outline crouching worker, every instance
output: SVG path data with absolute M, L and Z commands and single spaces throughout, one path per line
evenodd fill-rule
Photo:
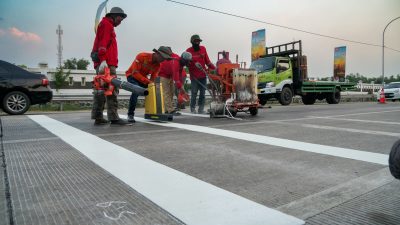
M 153 49 L 153 53 L 139 53 L 129 68 L 126 72 L 127 81 L 135 85 L 145 88 L 151 83 L 155 81 L 155 79 L 158 75 L 160 70 L 160 63 L 165 60 L 169 60 L 173 58 L 171 58 L 172 52 L 170 48 L 165 46 L 162 46 L 157 49 Z M 128 122 L 133 123 L 135 122 L 134 118 L 135 112 L 138 96 L 136 93 L 132 93 L 130 99 L 128 110 Z
M 183 66 L 188 66 L 192 59 L 192 55 L 188 52 L 183 52 L 180 58 L 178 54 L 172 53 L 172 60 L 162 62 L 160 68 L 159 74 L 162 85 L 164 100 L 165 109 L 167 114 L 171 114 L 177 116 L 181 114 L 175 110 L 173 105 L 174 87 L 174 83 L 177 90 L 184 91 L 183 86 L 182 80 L 182 76 L 186 77 L 186 73 Z
M 110 70 L 111 75 L 116 75 L 116 69 L 118 66 L 118 56 L 116 36 L 114 28 L 118 26 L 127 16 L 121 8 L 117 7 L 113 7 L 106 15 L 99 24 L 97 30 L 91 55 L 97 74 L 104 74 L 104 70 L 107 66 Z M 120 119 L 117 111 L 118 107 L 117 95 L 119 89 L 115 88 L 111 96 L 104 96 L 104 91 L 94 89 L 93 104 L 91 115 L 91 118 L 95 120 L 94 125 L 101 125 L 108 124 L 111 120 L 111 124 L 124 125 L 130 125 L 127 121 Z M 104 106 L 107 101 L 107 114 L 108 120 L 104 119 L 103 116 Z

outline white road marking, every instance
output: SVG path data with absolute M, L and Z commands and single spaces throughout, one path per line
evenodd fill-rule
M 282 147 L 285 148 L 299 150 L 303 151 L 316 153 L 351 159 L 368 162 L 375 163 L 383 165 L 388 165 L 388 155 L 384 154 L 363 151 L 351 149 L 309 143 L 285 139 L 247 133 L 207 127 L 195 125 L 183 124 L 168 122 L 170 123 L 162 123 L 150 121 L 143 118 L 135 117 L 136 122 L 137 121 L 155 125 L 167 127 L 171 127 L 209 134 L 231 138 L 258 143 Z M 121 118 L 127 118 L 123 115 L 120 115 Z
M 400 123 L 399 122 L 395 122 L 379 121 L 366 120 L 354 119 L 341 118 L 331 117 L 317 117 L 311 116 L 308 118 L 313 118 L 324 119 L 331 120 L 348 121 L 357 122 L 372 123 L 383 124 L 396 125 L 400 125 Z
M 313 194 L 278 207 L 277 209 L 283 212 L 290 213 L 290 214 L 302 219 L 306 219 L 316 215 L 355 198 L 385 185 L 393 181 L 394 179 L 388 171 L 388 168 L 384 168 L 371 173 L 351 180 L 333 187 L 324 190 L 318 193 Z
M 358 133 L 370 134 L 375 135 L 382 135 L 389 136 L 400 137 L 400 133 L 396 133 L 379 131 L 367 130 L 363 130 L 348 128 L 342 128 L 329 126 L 325 126 L 308 124 L 301 124 L 302 127 L 304 127 L 320 129 L 332 130 L 349 132 Z
M 258 225 L 287 225 L 304 224 L 304 221 L 254 202 L 178 171 L 143 157 L 124 148 L 104 140 L 96 136 L 73 127 L 43 115 L 32 115 L 28 117 L 48 130 L 79 151 L 105 170 L 109 172 L 158 205 L 187 224 L 192 225 L 216 224 L 223 225 L 243 225 L 247 224 Z M 134 118 L 141 122 L 145 120 L 141 118 Z
M 201 117 L 206 118 L 210 118 L 210 115 L 208 114 L 197 114 L 189 113 L 181 112 L 182 115 L 188 116 Z

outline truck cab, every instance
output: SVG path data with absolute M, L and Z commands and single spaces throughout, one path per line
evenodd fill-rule
M 291 89 L 293 82 L 293 67 L 292 62 L 289 57 L 277 57 L 273 56 L 271 57 L 264 57 L 259 59 L 255 61 L 251 64 L 251 68 L 255 69 L 258 74 L 258 92 L 260 104 L 264 105 L 268 99 L 273 98 L 281 99 L 279 98 L 282 91 L 285 86 Z M 291 99 L 285 99 L 281 102 L 287 103 L 287 101 L 291 100 L 292 96 L 285 95 Z

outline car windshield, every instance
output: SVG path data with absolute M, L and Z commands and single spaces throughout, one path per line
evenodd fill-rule
M 384 89 L 385 88 L 386 89 L 396 88 L 400 88 L 400 83 L 392 83 L 385 85 Z
M 260 73 L 271 70 L 275 67 L 275 57 L 268 57 L 266 58 L 258 58 L 260 59 L 253 61 L 250 67 L 250 68 L 254 69 L 258 72 L 256 73 Z

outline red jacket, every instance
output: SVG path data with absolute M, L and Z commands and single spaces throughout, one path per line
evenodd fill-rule
M 182 81 L 181 81 L 183 76 L 186 77 L 186 72 L 180 64 L 180 56 L 174 53 L 173 52 L 172 57 L 174 59 L 163 61 L 160 65 L 160 69 L 159 76 L 162 77 L 169 79 L 173 79 L 177 88 L 180 89 L 182 86 Z
M 98 27 L 93 47 L 92 52 L 98 52 L 98 56 L 100 60 L 99 62 L 94 62 L 94 68 L 98 67 L 103 60 L 105 60 L 109 66 L 113 66 L 118 67 L 118 54 L 116 36 L 114 29 L 113 22 L 111 18 L 104 17 L 99 24 Z
M 191 81 L 194 77 L 196 79 L 205 78 L 206 76 L 202 71 L 195 66 L 195 63 L 198 62 L 201 64 L 204 69 L 206 69 L 206 64 L 207 66 L 207 67 L 215 71 L 215 67 L 211 62 L 209 58 L 205 47 L 204 46 L 200 46 L 200 50 L 198 51 L 194 51 L 193 47 L 188 48 L 186 51 L 191 53 L 192 55 L 192 60 L 188 67 Z

